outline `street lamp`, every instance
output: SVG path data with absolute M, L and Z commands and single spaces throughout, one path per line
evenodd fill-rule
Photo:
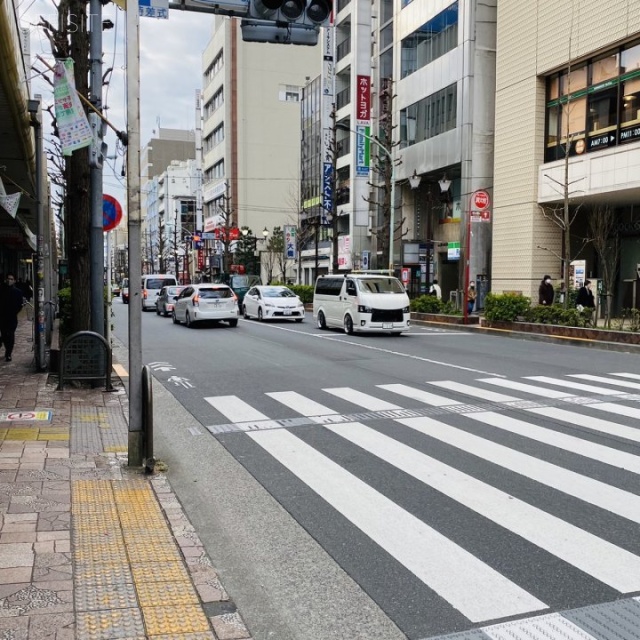
M 343 123 L 335 123 L 336 128 L 340 128 L 351 132 L 368 140 L 376 145 L 387 157 L 391 165 L 391 198 L 390 211 L 389 234 L 389 270 L 393 273 L 394 265 L 395 211 L 395 165 L 393 157 L 390 151 L 375 138 L 361 132 L 352 129 Z M 336 195 L 334 192 L 333 196 L 335 199 Z
M 253 241 L 253 248 L 252 252 L 253 256 L 253 262 L 252 267 L 255 275 L 261 275 L 259 274 L 255 274 L 256 268 L 256 261 L 255 261 L 257 249 L 257 242 L 265 242 L 270 233 L 266 226 L 265 227 L 262 232 L 262 238 L 259 238 L 254 235 L 249 233 L 250 229 L 247 227 L 242 228 L 241 232 L 243 237 L 249 239 Z

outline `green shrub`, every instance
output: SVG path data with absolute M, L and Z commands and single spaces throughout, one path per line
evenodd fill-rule
M 311 304 L 313 301 L 313 297 L 314 285 L 305 285 L 287 284 L 283 282 L 273 282 L 271 285 L 286 286 L 297 295 L 300 297 L 301 301 L 305 304 Z
M 575 308 L 564 309 L 562 305 L 554 304 L 556 305 L 548 306 L 539 305 L 529 308 L 524 315 L 524 319 L 528 322 L 564 326 L 584 327 L 588 324 L 591 318 L 591 312 L 587 310 L 582 312 L 579 311 Z
M 484 301 L 484 315 L 487 320 L 492 321 L 497 321 L 512 322 L 525 315 L 529 309 L 531 303 L 530 298 L 522 295 L 509 293 L 500 294 L 488 293 Z
M 456 310 L 455 306 L 452 302 L 440 300 L 435 295 L 422 295 L 410 300 L 410 308 L 412 312 L 421 313 L 452 315 L 460 315 L 460 311 Z

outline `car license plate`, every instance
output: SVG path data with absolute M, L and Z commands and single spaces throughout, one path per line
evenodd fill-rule
M 393 327 L 393 323 L 383 323 L 382 326 L 383 329 L 392 329 Z
M 284 315 L 291 315 L 292 313 L 292 311 L 287 309 L 286 308 L 283 312 Z

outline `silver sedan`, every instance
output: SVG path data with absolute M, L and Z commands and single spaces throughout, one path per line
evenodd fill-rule
M 237 327 L 239 311 L 237 297 L 231 288 L 222 284 L 195 284 L 186 286 L 176 300 L 172 315 L 174 324 L 184 323 L 191 328 L 196 322 L 209 321 L 225 321 L 232 327 Z

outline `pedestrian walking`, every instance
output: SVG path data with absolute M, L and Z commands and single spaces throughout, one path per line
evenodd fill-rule
M 472 313 L 475 305 L 477 294 L 474 283 L 470 283 L 467 296 L 467 313 L 470 314 Z
M 539 305 L 551 306 L 554 301 L 554 295 L 555 295 L 551 276 L 545 275 L 540 284 L 539 289 Z
M 8 273 L 4 284 L 0 286 L 0 343 L 4 343 L 5 349 L 5 360 L 9 363 L 12 359 L 12 353 L 15 341 L 15 333 L 18 322 L 18 315 L 23 305 L 23 294 L 15 285 L 16 280 L 14 273 Z
M 593 313 L 595 309 L 595 300 L 594 295 L 591 289 L 591 282 L 587 279 L 579 290 L 576 299 L 576 309 L 581 312 L 588 308 L 591 312 L 591 321 L 593 321 Z
M 441 288 L 439 284 L 437 279 L 434 279 L 429 291 L 430 296 L 431 295 L 435 295 L 439 301 L 442 299 L 442 295 Z

